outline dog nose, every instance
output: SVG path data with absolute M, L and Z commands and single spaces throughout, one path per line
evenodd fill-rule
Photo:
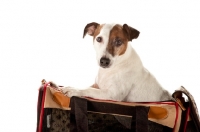
M 100 66 L 105 68 L 105 67 L 109 66 L 110 62 L 110 59 L 103 57 L 100 59 Z

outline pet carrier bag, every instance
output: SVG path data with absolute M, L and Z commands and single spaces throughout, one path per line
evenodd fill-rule
M 189 92 L 183 87 L 173 93 L 174 101 L 154 102 L 142 102 L 138 103 L 128 102 L 120 102 L 116 101 L 102 100 L 94 99 L 86 97 L 73 97 L 71 98 L 64 96 L 62 92 L 55 88 L 45 81 L 43 79 L 43 83 L 39 90 L 37 112 L 37 128 L 36 132 L 200 132 L 200 125 L 198 111 L 193 98 Z M 182 94 L 185 94 L 188 98 L 188 102 L 183 98 Z

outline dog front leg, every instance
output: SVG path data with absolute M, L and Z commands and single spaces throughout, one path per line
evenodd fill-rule
M 97 99 L 106 100 L 117 100 L 113 97 L 112 96 L 111 91 L 107 89 L 98 89 L 91 87 L 88 88 L 83 90 L 77 90 L 76 88 L 66 87 L 64 88 L 62 88 L 63 93 L 67 96 L 69 97 L 76 96 L 84 96 L 93 98 Z

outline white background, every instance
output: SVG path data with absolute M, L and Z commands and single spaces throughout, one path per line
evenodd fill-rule
M 96 75 L 98 67 L 95 58 L 95 54 L 92 43 L 92 37 L 87 36 L 82 40 L 83 30 L 86 24 L 91 22 L 106 23 L 113 22 L 122 24 L 125 23 L 139 30 L 141 33 L 138 39 L 131 43 L 140 56 L 146 68 L 154 74 L 163 87 L 172 92 L 180 86 L 184 86 L 191 92 L 195 99 L 199 107 L 200 105 L 199 91 L 200 85 L 200 1 L 163 1 L 157 0 L 145 2 L 130 0 L 123 1 L 115 0 L 88 1 L 78 0 L 69 1 L 57 0 L 36 1 L 20 0 L 15 1 L 7 0 L 1 0 L 0 3 L 0 93 L 0 132 L 35 132 L 36 126 L 36 117 L 38 90 L 41 79 L 52 80 L 58 84 L 68 86 L 68 85 L 83 88 L 92 84 Z

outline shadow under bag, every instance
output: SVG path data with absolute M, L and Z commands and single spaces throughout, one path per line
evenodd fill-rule
M 102 100 L 94 99 L 86 97 L 75 97 L 69 98 L 65 96 L 57 89 L 51 86 L 50 84 L 43 80 L 43 83 L 39 90 L 37 112 L 37 125 L 36 132 L 200 132 L 200 121 L 198 112 L 193 96 L 183 87 L 173 93 L 174 100 L 161 102 L 122 102 L 106 100 Z M 183 97 L 183 93 L 188 98 L 187 102 Z

